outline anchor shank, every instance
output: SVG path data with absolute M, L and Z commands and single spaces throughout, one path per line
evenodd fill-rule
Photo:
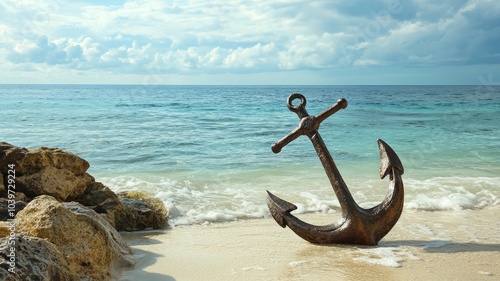
M 349 210 L 358 209 L 358 206 L 354 200 L 334 162 L 332 157 L 327 148 L 319 133 L 316 131 L 315 133 L 308 135 L 312 143 L 323 166 L 329 180 L 339 201 L 342 211 L 343 215 L 345 216 Z

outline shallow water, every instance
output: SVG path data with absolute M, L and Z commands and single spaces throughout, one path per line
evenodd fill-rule
M 350 105 L 322 122 L 319 131 L 355 199 L 366 208 L 382 202 L 388 187 L 388 179 L 380 180 L 378 175 L 379 155 L 376 139 L 382 138 L 397 152 L 405 168 L 405 207 L 420 210 L 475 209 L 500 203 L 500 87 L 460 86 L 123 86 L 103 85 L 1 85 L 0 92 L 2 102 L 0 140 L 22 147 L 59 147 L 70 151 L 89 161 L 91 174 L 114 190 L 144 190 L 163 200 L 170 209 L 171 224 L 187 224 L 269 217 L 265 201 L 266 189 L 297 205 L 299 213 L 338 211 L 339 205 L 310 141 L 304 135 L 291 143 L 276 155 L 269 148 L 298 125 L 299 118 L 285 106 L 290 93 L 299 92 L 306 96 L 308 113 L 315 116 L 343 97 Z

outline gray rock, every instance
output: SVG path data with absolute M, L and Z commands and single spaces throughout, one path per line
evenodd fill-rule
M 149 228 L 158 229 L 164 227 L 168 220 L 168 212 L 161 201 L 159 199 L 153 198 L 143 193 L 137 192 L 120 192 L 118 196 L 125 209 L 124 216 L 119 218 L 116 223 L 117 229 L 129 231 L 146 229 Z
M 4 198 L 0 198 L 0 221 L 5 221 L 9 219 L 14 219 L 16 214 L 23 209 L 27 204 L 26 202 L 19 200 L 12 200 L 15 201 L 14 208 L 9 208 L 9 199 Z M 12 211 L 12 216 L 11 214 Z
M 51 243 L 43 239 L 18 235 L 15 240 L 9 240 L 9 238 L 0 238 L 0 280 L 11 281 L 24 281 L 28 280 L 51 281 L 55 280 L 62 281 L 73 281 L 80 280 L 77 276 L 70 272 L 68 264 L 63 254 Z M 14 251 L 10 251 L 13 247 Z

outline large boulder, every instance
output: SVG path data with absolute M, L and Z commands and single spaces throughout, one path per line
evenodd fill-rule
M 11 281 L 40 280 L 38 281 L 73 281 L 80 280 L 77 276 L 70 271 L 68 263 L 63 254 L 51 243 L 43 239 L 18 235 L 15 240 L 9 240 L 9 238 L 0 238 L 0 280 Z M 11 248 L 15 248 L 15 251 L 11 251 Z
M 17 177 L 16 182 L 18 189 L 27 193 L 32 197 L 40 195 L 50 195 L 62 201 L 66 201 L 73 200 L 83 195 L 88 184 L 94 180 L 89 174 L 83 174 L 79 176 L 66 169 L 61 169 L 49 166 L 36 173 Z
M 95 180 L 86 172 L 89 167 L 89 163 L 85 160 L 69 152 L 54 148 L 41 147 L 37 149 L 30 149 L 17 147 L 6 143 L 0 143 L 0 172 L 6 175 L 10 169 L 9 165 L 14 165 L 16 176 L 16 191 L 24 192 L 28 197 L 32 198 L 41 195 L 50 195 L 62 201 L 70 201 L 83 195 L 89 183 Z
M 76 202 L 61 203 L 51 196 L 42 195 L 34 199 L 21 211 L 17 214 L 16 219 L 18 223 L 16 231 L 26 235 L 45 239 L 55 245 L 67 259 L 70 271 L 82 279 L 86 276 L 92 280 L 108 280 L 115 276 L 120 268 L 133 266 L 134 262 L 131 249 L 124 241 L 118 232 L 105 220 L 95 212 Z
M 54 167 L 60 169 L 64 169 L 68 170 L 77 176 L 83 175 L 91 165 L 85 160 L 72 153 L 56 148 L 41 147 L 37 149 L 32 149 L 17 147 L 4 142 L 0 144 L 0 161 L 9 164 L 15 164 L 16 173 L 25 175 L 26 174 L 34 174 L 47 167 Z M 0 171 L 5 174 L 8 167 L 4 166 L 5 167 L 0 167 Z

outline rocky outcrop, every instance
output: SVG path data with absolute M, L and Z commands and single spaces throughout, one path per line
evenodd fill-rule
M 86 173 L 89 167 L 89 163 L 83 159 L 73 154 L 60 149 L 43 147 L 36 149 L 29 149 L 16 147 L 3 142 L 0 146 L 0 163 L 5 164 L 0 166 L 0 172 L 6 174 L 10 164 L 15 165 L 16 177 L 16 191 L 24 192 L 29 197 L 35 197 L 39 195 L 50 195 L 62 201 L 72 200 L 83 195 L 88 184 L 94 180 L 91 176 Z
M 80 280 L 75 274 L 70 271 L 67 261 L 63 254 L 59 251 L 55 245 L 41 238 L 28 237 L 19 234 L 14 241 L 4 238 L 0 238 L 0 280 L 11 281 L 37 280 L 44 281 L 51 281 L 55 280 L 62 281 L 73 281 Z M 15 247 L 15 252 L 10 251 L 10 247 Z
M 118 232 L 101 217 L 93 211 L 75 202 L 61 203 L 52 197 L 44 195 L 36 198 L 32 201 L 16 216 L 17 224 L 16 231 L 25 235 L 45 239 L 56 246 L 59 251 L 66 257 L 70 271 L 81 277 L 88 277 L 92 280 L 110 280 L 112 274 L 117 268 L 133 266 L 134 262 L 131 249 L 122 239 Z
M 78 156 L 60 149 L 43 147 L 36 149 L 27 149 L 0 142 L 0 237 L 9 237 L 12 233 L 12 216 L 15 215 L 15 235 L 23 235 L 22 244 L 33 251 L 30 256 L 26 255 L 26 266 L 18 267 L 19 274 L 5 277 L 3 270 L 9 268 L 4 264 L 0 264 L 0 280 L 108 280 L 114 276 L 117 269 L 133 265 L 134 261 L 129 247 L 122 239 L 117 230 L 131 231 L 152 228 L 160 228 L 167 224 L 168 213 L 161 201 L 141 193 L 122 193 L 118 195 L 87 173 L 90 164 Z M 12 211 L 12 193 L 8 194 L 6 176 L 11 168 L 15 167 L 15 207 Z M 26 278 L 32 271 L 36 273 L 32 279 Z M 53 273 L 57 265 L 62 266 L 58 273 Z M 35 250 L 37 247 L 44 250 Z
M 59 149 L 43 147 L 36 149 L 20 148 L 4 142 L 0 142 L 0 172 L 5 175 L 8 171 L 8 164 L 15 164 L 16 180 L 16 202 L 22 201 L 27 202 L 32 198 L 41 195 L 50 195 L 62 202 L 69 201 L 76 201 L 92 209 L 98 213 L 119 231 L 131 231 L 151 228 L 155 229 L 163 227 L 167 223 L 168 213 L 162 202 L 145 194 L 135 193 L 129 196 L 125 193 L 119 196 L 101 183 L 96 181 L 93 177 L 86 172 L 90 165 L 87 161 L 74 154 Z M 0 188 L 0 196 L 6 197 L 5 183 Z M 26 204 L 19 204 L 15 211 L 20 211 Z M 0 217 L 4 213 L 0 201 Z

